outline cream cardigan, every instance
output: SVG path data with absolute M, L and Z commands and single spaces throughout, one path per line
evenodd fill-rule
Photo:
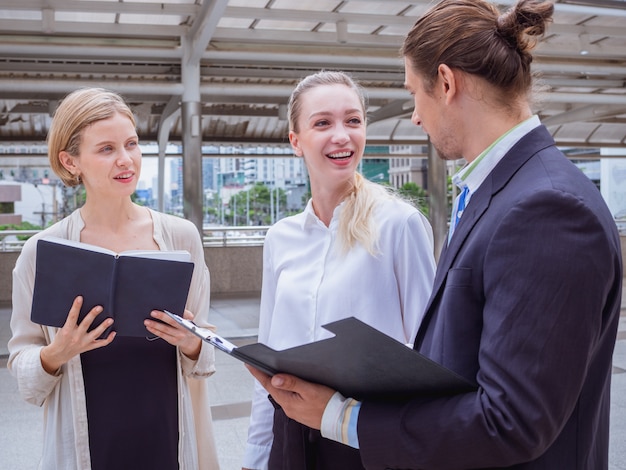
M 44 407 L 44 441 L 40 469 L 90 470 L 90 461 L 84 388 L 80 356 L 76 356 L 62 367 L 57 375 L 50 375 L 42 368 L 39 356 L 41 348 L 50 343 L 58 329 L 42 326 L 29 321 L 35 270 L 36 240 L 43 236 L 50 235 L 78 241 L 84 224 L 78 209 L 71 215 L 28 240 L 24 245 L 13 272 L 12 313 L 11 321 L 12 337 L 8 343 L 9 353 L 8 368 L 17 379 L 20 392 L 24 399 L 30 403 Z M 204 342 L 198 360 L 192 361 L 179 352 L 177 363 L 179 395 L 179 462 L 181 470 L 215 470 L 219 468 L 213 433 L 207 381 L 198 379 L 205 379 L 214 373 L 214 349 Z M 195 322 L 207 326 L 210 296 L 210 275 L 204 259 L 204 251 L 196 228 L 192 223 L 184 219 L 150 210 L 153 221 L 154 239 L 161 250 L 181 249 L 189 251 L 195 264 L 187 306 L 195 315 Z M 58 275 L 63 276 L 62 266 Z M 154 410 L 158 413 L 158 403 Z

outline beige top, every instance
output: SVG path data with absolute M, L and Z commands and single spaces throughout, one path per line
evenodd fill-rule
M 8 368 L 17 379 L 19 391 L 24 399 L 30 403 L 44 407 L 44 435 L 43 452 L 40 468 L 90 470 L 90 460 L 84 387 L 80 356 L 76 356 L 63 366 L 57 375 L 50 375 L 41 367 L 40 349 L 50 343 L 58 329 L 39 325 L 29 321 L 35 272 L 36 240 L 44 236 L 50 235 L 79 241 L 84 223 L 77 209 L 71 215 L 28 240 L 24 245 L 13 272 L 12 312 L 11 327 L 13 335 L 8 344 L 9 353 Z M 177 363 L 179 390 L 179 461 L 181 470 L 214 470 L 219 468 L 213 433 L 207 381 L 193 379 L 205 379 L 214 373 L 214 348 L 204 342 L 199 358 L 194 362 L 179 352 Z M 188 250 L 195 265 L 186 308 L 193 312 L 197 323 L 207 326 L 210 297 L 210 275 L 204 259 L 204 251 L 196 227 L 190 222 L 184 219 L 150 210 L 153 221 L 153 238 L 161 250 Z M 63 276 L 62 266 L 58 275 Z

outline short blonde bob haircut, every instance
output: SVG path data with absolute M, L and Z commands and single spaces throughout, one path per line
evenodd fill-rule
M 136 128 L 136 121 L 132 111 L 121 96 L 114 92 L 100 88 L 81 88 L 71 93 L 64 98 L 55 113 L 51 123 L 47 138 L 49 163 L 53 171 L 63 182 L 67 186 L 74 187 L 81 183 L 80 179 L 74 175 L 63 166 L 58 155 L 63 151 L 74 157 L 79 157 L 83 130 L 95 122 L 113 117 L 117 112 L 129 118 Z

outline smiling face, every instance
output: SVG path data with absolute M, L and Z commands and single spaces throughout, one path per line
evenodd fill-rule
M 291 131 L 289 137 L 296 156 L 304 157 L 313 189 L 320 186 L 342 187 L 353 182 L 356 169 L 363 156 L 366 139 L 366 125 L 363 107 L 360 98 L 354 90 L 342 84 L 318 85 L 306 91 L 301 97 L 301 106 L 297 124 L 298 132 Z
M 62 164 L 75 176 L 79 176 L 82 180 L 88 195 L 92 194 L 98 197 L 130 197 L 135 191 L 140 174 L 141 164 L 141 151 L 139 147 L 138 138 L 133 122 L 126 116 L 116 112 L 112 117 L 94 122 L 85 128 L 82 132 L 78 156 L 73 157 L 63 150 L 59 156 Z

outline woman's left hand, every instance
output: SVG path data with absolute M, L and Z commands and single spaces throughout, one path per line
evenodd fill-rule
M 189 359 L 196 360 L 199 356 L 202 344 L 202 340 L 198 337 L 180 325 L 163 312 L 158 310 L 153 310 L 150 315 L 159 321 L 145 319 L 144 323 L 148 331 L 180 349 Z M 193 320 L 194 316 L 189 310 L 185 310 L 183 316 L 184 319 Z

